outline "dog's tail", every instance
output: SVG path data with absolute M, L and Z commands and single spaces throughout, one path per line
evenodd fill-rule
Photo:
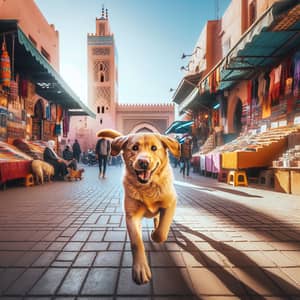
M 119 132 L 112 129 L 105 129 L 98 131 L 97 136 L 98 137 L 110 138 L 114 139 L 115 138 L 124 135 Z

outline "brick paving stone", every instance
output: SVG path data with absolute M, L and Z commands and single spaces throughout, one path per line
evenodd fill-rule
M 5 292 L 5 294 L 10 295 L 25 295 L 27 292 L 35 283 L 44 271 L 44 269 L 42 268 L 30 268 L 25 271 Z
M 56 260 L 61 261 L 71 261 L 75 260 L 76 256 L 77 256 L 78 252 L 61 252 L 56 258 Z
M 152 268 L 153 284 L 154 293 L 160 295 L 172 294 L 179 295 L 193 295 L 193 289 L 188 275 L 187 270 L 180 268 Z
M 105 242 L 99 243 L 101 242 L 86 242 L 83 247 L 82 250 L 83 251 L 103 251 L 107 249 L 109 244 Z
M 64 242 L 54 242 L 46 249 L 48 250 L 59 251 L 63 249 L 65 247 L 66 243 Z
M 80 252 L 73 265 L 73 266 L 80 267 L 87 267 L 92 266 L 92 264 L 96 256 L 96 252 Z
M 98 253 L 94 262 L 93 266 L 104 267 L 116 267 L 120 265 L 121 257 L 122 253 L 120 252 L 114 252 L 109 251 L 105 252 L 98 252 Z
M 34 251 L 32 252 L 25 252 L 20 258 L 15 261 L 14 266 L 19 267 L 28 267 L 32 265 L 43 253 L 44 252 L 40 252 Z
M 11 266 L 21 257 L 23 256 L 25 252 L 17 251 L 0 251 L 0 267 Z
M 0 279 L 1 277 L 0 284 L 0 295 L 2 295 L 7 288 L 23 273 L 24 273 L 25 269 L 21 268 L 10 268 L 8 269 L 2 269 L 0 272 Z
M 84 244 L 83 242 L 70 242 L 66 243 L 66 244 L 63 250 L 66 251 L 80 251 L 80 250 Z
M 104 237 L 104 241 L 115 241 L 119 242 L 121 241 L 125 241 L 126 233 L 125 231 L 110 231 L 106 232 L 106 233 Z
M 78 233 L 77 231 L 71 239 L 71 241 L 84 242 L 87 240 L 90 234 L 90 231 L 79 231 Z
M 117 275 L 118 271 L 117 269 L 105 268 L 94 268 L 89 271 L 89 272 L 88 276 L 84 284 L 83 288 L 81 292 L 82 295 L 109 295 L 113 294 L 115 287 L 117 279 Z
M 105 233 L 105 231 L 92 231 L 88 240 L 90 242 L 98 242 L 102 241 Z
M 67 295 L 77 295 L 79 292 L 84 280 L 88 270 L 87 268 L 77 268 L 75 269 L 73 268 L 69 270 L 69 271 L 60 288 L 58 292 L 58 294 Z
M 56 290 L 60 284 L 68 270 L 67 268 L 49 268 L 43 275 L 35 285 L 30 292 L 31 295 L 45 295 L 54 294 Z
M 118 295 L 130 295 L 134 296 L 139 295 L 151 295 L 151 285 L 150 283 L 143 285 L 136 285 L 132 280 L 132 274 L 131 276 L 132 271 L 131 268 L 122 268 L 120 272 L 120 277 L 117 291 Z
M 108 250 L 111 251 L 115 250 L 117 251 L 121 251 L 123 249 L 124 245 L 124 243 L 118 242 L 111 242 L 109 245 Z
M 168 267 L 185 266 L 185 264 L 182 256 L 180 252 L 174 252 L 170 253 L 166 252 L 150 252 L 150 257 L 151 265 L 154 267 Z
M 50 266 L 53 261 L 54 261 L 58 254 L 58 252 L 43 252 L 43 254 L 39 256 L 39 257 L 32 265 L 32 266 L 37 267 L 45 267 Z

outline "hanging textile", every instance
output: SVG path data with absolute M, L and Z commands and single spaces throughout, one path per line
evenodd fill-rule
M 68 111 L 69 110 L 65 109 L 63 111 L 63 137 L 67 137 L 69 131 L 70 117 L 68 113 Z
M 22 79 L 20 81 L 20 96 L 25 99 L 28 97 L 28 80 Z
M 2 45 L 0 60 L 0 82 L 5 89 L 9 89 L 10 88 L 11 74 L 10 63 L 10 59 L 7 51 L 5 37 L 4 37 Z
M 269 97 L 270 95 L 272 105 L 276 105 L 279 103 L 280 89 L 281 74 L 282 70 L 282 66 L 280 63 L 280 65 L 272 70 L 270 74 L 270 82 Z
M 269 74 L 265 73 L 264 78 L 266 82 L 265 83 L 265 90 L 263 98 L 262 107 L 262 117 L 263 119 L 267 118 L 271 116 L 271 98 L 269 94 L 270 84 L 270 78 Z
M 294 59 L 294 79 L 293 92 L 294 96 L 298 96 L 300 92 L 300 51 L 299 51 L 295 54 Z

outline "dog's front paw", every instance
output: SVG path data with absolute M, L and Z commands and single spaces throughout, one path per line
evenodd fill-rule
M 134 282 L 140 285 L 140 284 L 144 284 L 148 283 L 151 279 L 152 275 L 151 274 L 150 268 L 147 262 L 143 262 L 141 263 L 137 263 L 133 264 L 132 271 L 132 278 Z

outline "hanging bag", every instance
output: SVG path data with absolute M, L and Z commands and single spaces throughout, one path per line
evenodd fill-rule
M 10 59 L 7 51 L 5 37 L 4 37 L 2 45 L 0 60 L 0 82 L 5 90 L 10 88 L 11 74 L 10 63 Z

